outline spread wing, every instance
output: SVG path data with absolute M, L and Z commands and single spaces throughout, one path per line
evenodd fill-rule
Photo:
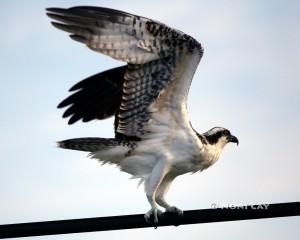
M 124 77 L 124 81 L 122 91 L 122 97 L 116 120 L 117 133 L 123 134 L 129 136 L 136 136 L 140 137 L 145 134 L 145 124 L 149 122 L 154 111 L 159 111 L 163 108 L 167 108 L 171 111 L 181 112 L 182 107 L 185 107 L 187 95 L 192 78 L 203 53 L 203 49 L 199 43 L 191 37 L 181 32 L 156 21 L 124 12 L 106 8 L 98 7 L 74 7 L 69 9 L 53 8 L 48 8 L 48 16 L 55 20 L 52 24 L 56 27 L 67 32 L 71 33 L 70 37 L 75 40 L 83 43 L 93 50 L 109 56 L 115 59 L 127 62 L 127 67 Z
M 99 73 L 83 80 L 74 85 L 69 91 L 74 93 L 61 102 L 58 106 L 58 108 L 63 108 L 68 106 L 67 110 L 63 113 L 63 118 L 70 117 L 68 123 L 72 124 L 81 119 L 85 122 L 96 119 L 102 120 L 112 116 L 118 111 L 122 98 L 122 92 L 125 72 L 128 66 L 122 66 Z

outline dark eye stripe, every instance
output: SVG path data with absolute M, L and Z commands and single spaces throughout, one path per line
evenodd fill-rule
M 231 135 L 230 134 L 229 130 L 224 130 L 223 133 L 223 135 L 227 136 Z

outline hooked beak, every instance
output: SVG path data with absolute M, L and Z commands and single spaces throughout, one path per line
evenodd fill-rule
M 238 138 L 232 135 L 227 138 L 228 140 L 228 142 L 236 143 L 238 146 L 239 143 Z

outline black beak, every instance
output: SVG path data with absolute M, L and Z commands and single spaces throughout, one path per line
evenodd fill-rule
M 238 139 L 236 139 L 238 138 L 232 135 L 228 137 L 228 142 L 236 143 L 238 146 L 239 142 Z

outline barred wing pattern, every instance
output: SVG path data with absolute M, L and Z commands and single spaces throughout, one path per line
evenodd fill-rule
M 128 67 L 124 76 L 123 93 L 119 111 L 117 118 L 117 132 L 129 136 L 142 136 L 145 132 L 143 126 L 150 118 L 149 106 L 157 100 L 162 92 L 166 90 L 172 81 L 178 81 L 179 76 L 176 76 L 176 71 L 180 66 L 183 55 L 197 53 L 198 57 L 196 63 L 192 63 L 194 72 L 203 53 L 201 45 L 191 37 L 179 31 L 172 29 L 161 23 L 142 17 L 116 10 L 99 7 L 76 7 L 68 9 L 52 8 L 48 8 L 48 16 L 57 21 L 51 23 L 56 27 L 67 32 L 71 33 L 70 37 L 75 40 L 86 44 L 89 48 L 118 60 L 124 61 L 128 63 Z M 189 87 L 191 79 L 187 79 Z
M 129 65 L 128 70 L 125 76 L 125 81 L 123 87 L 123 96 L 118 116 L 119 118 L 117 131 L 128 136 L 139 136 L 144 134 L 143 124 L 149 120 L 150 115 L 148 111 L 148 108 L 153 101 L 158 98 L 160 92 L 164 89 L 171 78 L 172 71 L 174 67 L 172 58 L 164 58 L 152 61 L 143 65 Z

